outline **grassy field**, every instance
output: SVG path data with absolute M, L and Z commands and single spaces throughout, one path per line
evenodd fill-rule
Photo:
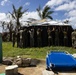
M 34 58 L 45 59 L 46 57 L 47 52 L 52 51 L 50 50 L 61 51 L 66 51 L 72 54 L 75 53 L 76 53 L 76 49 L 74 49 L 71 47 L 66 47 L 56 46 L 52 47 L 54 46 L 47 47 L 35 48 L 27 48 L 23 49 L 23 48 L 12 47 L 12 43 L 10 42 L 3 42 L 2 46 L 3 44 L 3 56 L 6 57 L 13 57 L 18 56 L 27 57 Z

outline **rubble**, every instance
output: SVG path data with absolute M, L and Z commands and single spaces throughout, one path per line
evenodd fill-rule
M 35 59 L 27 58 L 23 58 L 19 56 L 18 56 L 14 58 L 10 57 L 5 57 L 3 58 L 3 62 L 1 62 L 5 65 L 18 65 L 18 67 L 25 67 L 36 66 L 39 62 L 39 60 Z

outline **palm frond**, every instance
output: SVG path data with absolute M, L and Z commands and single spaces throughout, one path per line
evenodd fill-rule
M 9 13 L 11 14 L 12 18 L 16 19 L 14 15 L 14 13 L 13 15 L 10 11 Z
M 35 10 L 37 10 L 39 17 L 42 18 L 41 7 L 40 6 Z
M 23 11 L 22 12 L 22 8 L 24 7 L 20 6 L 17 11 L 17 16 L 18 18 L 22 17 L 22 15 L 29 9 L 27 9 Z
M 47 12 L 49 12 L 50 7 L 47 6 L 43 9 L 42 13 L 42 17 L 45 18 Z
M 26 9 L 21 13 L 23 14 L 29 10 L 27 9 Z
M 41 12 L 38 12 L 39 17 L 42 18 L 42 16 Z
M 14 5 L 12 3 L 13 10 L 13 14 L 16 14 L 16 10 Z
M 55 12 L 53 11 L 48 11 L 47 14 L 50 15 L 51 14 Z
M 52 20 L 54 19 L 50 16 L 47 16 L 47 18 L 51 19 Z
M 39 4 L 39 7 L 35 10 L 40 11 L 41 11 L 41 6 Z
M 51 15 L 54 11 L 50 11 L 46 13 L 45 16 L 46 17 Z M 51 19 L 51 18 L 50 17 L 50 19 Z
M 27 11 L 27 10 L 22 11 L 23 7 L 21 5 L 17 10 L 14 5 L 12 5 L 13 11 L 12 13 L 8 12 L 11 14 L 12 18 L 14 18 L 16 21 L 16 27 L 17 29 L 21 26 L 20 25 L 19 19 L 22 17 L 23 13 Z M 11 26 L 11 28 L 12 28 L 12 27 Z
M 43 12 L 46 12 L 51 9 L 50 8 L 49 6 L 45 6 L 45 9 L 44 7 Z
M 23 7 L 21 5 L 17 10 L 17 12 L 21 12 Z

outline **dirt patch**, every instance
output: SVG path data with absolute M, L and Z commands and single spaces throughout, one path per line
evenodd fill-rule
M 5 67 L 7 66 L 0 64 L 0 73 L 4 73 L 5 71 Z
M 46 69 L 46 65 L 45 60 L 40 60 L 39 64 L 35 67 L 28 67 L 18 68 L 18 72 L 23 75 L 42 75 L 42 71 Z M 0 68 L 0 73 L 4 73 L 5 71 L 5 69 L 6 65 L 2 65 L 1 63 Z

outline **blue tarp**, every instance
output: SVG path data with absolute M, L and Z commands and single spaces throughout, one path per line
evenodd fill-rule
M 58 69 L 71 69 L 76 68 L 76 59 L 73 57 L 71 56 L 73 55 L 67 54 L 64 52 L 52 52 L 48 54 L 46 58 L 46 62 L 47 68 Z

